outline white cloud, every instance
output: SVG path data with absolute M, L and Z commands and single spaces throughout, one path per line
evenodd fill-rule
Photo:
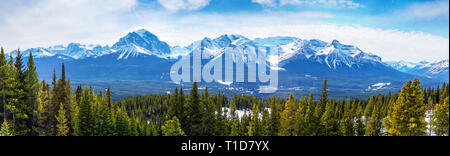
M 407 14 L 413 15 L 416 18 L 423 20 L 432 20 L 438 18 L 444 18 L 448 19 L 449 17 L 449 1 L 447 0 L 434 0 L 436 1 L 417 3 L 413 4 L 406 9 Z
M 165 8 L 171 11 L 188 10 L 188 11 L 197 10 L 205 7 L 209 5 L 210 1 L 211 0 L 158 0 L 158 4 L 159 3 Z
M 129 29 L 129 25 L 134 23 L 124 21 L 123 19 L 127 19 L 128 13 L 134 9 L 137 4 L 137 0 L 41 0 L 37 1 L 25 0 L 15 0 L 13 1 L 2 1 L 0 7 L 1 12 L 0 17 L 0 46 L 7 46 L 8 50 L 19 48 L 27 48 L 39 46 L 49 46 L 53 44 L 67 44 L 68 42 L 95 43 L 105 44 L 117 39 L 115 38 L 121 29 Z
M 351 0 L 252 0 L 252 2 L 260 4 L 264 6 L 274 7 L 278 6 L 293 5 L 319 5 L 329 7 L 335 7 L 352 8 L 356 8 L 363 7 L 363 5 L 359 3 L 355 2 Z
M 252 0 L 252 2 L 260 4 L 264 6 L 269 6 L 273 7 L 277 6 L 277 0 Z

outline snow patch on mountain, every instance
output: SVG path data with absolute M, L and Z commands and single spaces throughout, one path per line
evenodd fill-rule
M 374 91 L 379 90 L 386 89 L 390 88 L 388 87 L 391 86 L 392 83 L 388 82 L 386 83 L 380 83 L 374 84 L 368 87 L 367 90 L 370 91 Z
M 424 61 L 416 63 L 415 62 L 399 61 L 389 61 L 384 63 L 386 64 L 386 65 L 391 67 L 402 72 L 408 73 L 412 71 L 414 69 L 419 68 L 429 63 Z
M 233 82 L 227 82 L 220 80 L 218 80 L 218 83 L 224 85 L 230 86 Z
M 418 69 L 426 70 L 428 73 L 436 75 L 437 74 L 448 73 L 449 71 L 449 60 L 447 59 L 442 61 L 430 63 L 423 66 Z

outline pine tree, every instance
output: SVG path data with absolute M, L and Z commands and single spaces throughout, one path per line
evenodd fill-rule
M 375 97 L 371 97 L 369 100 L 364 112 L 364 116 L 366 119 L 371 117 L 372 115 L 373 110 L 375 103 Z M 366 120 L 366 124 L 368 124 L 369 120 Z
M 365 126 L 364 122 L 362 118 L 364 113 L 362 104 L 361 103 L 360 101 L 357 107 L 356 114 L 356 118 L 355 116 L 356 120 L 355 127 L 357 137 L 358 136 L 364 136 L 365 132 Z
M 380 120 L 380 115 L 379 106 L 375 105 L 373 108 L 373 112 L 371 113 L 372 115 L 369 123 L 366 129 L 365 135 L 368 136 L 380 136 L 381 128 L 381 124 L 382 124 Z
M 231 134 L 229 135 L 234 136 L 239 136 L 239 125 L 240 120 L 238 116 L 236 114 L 237 107 L 236 104 L 236 96 L 234 96 L 232 102 L 231 102 L 229 107 L 230 111 L 231 121 Z
M 208 92 L 208 88 L 207 86 L 201 97 L 200 103 L 201 123 L 200 127 L 201 132 L 198 134 L 196 135 L 209 136 L 213 135 L 214 131 L 215 115 L 216 111 L 216 107 L 213 102 Z
M 6 108 L 12 115 L 12 122 L 11 124 L 15 130 L 15 135 L 26 135 L 28 132 L 24 124 L 22 119 L 26 117 L 23 110 L 23 101 L 20 100 L 22 95 L 23 95 L 23 91 L 20 86 L 20 82 L 17 78 L 19 77 L 19 73 L 17 69 L 14 65 L 14 60 L 12 56 L 13 55 L 10 55 L 10 59 L 7 66 L 7 74 L 5 79 L 6 83 L 6 87 L 5 90 L 7 94 L 8 95 L 4 98 L 7 100 L 6 103 Z
M 93 134 L 93 130 L 92 126 L 94 126 L 93 123 L 93 113 L 92 107 L 93 109 L 94 99 L 95 97 L 93 92 L 90 87 L 87 84 L 86 86 L 83 90 L 83 94 L 81 98 L 80 107 L 80 109 L 77 116 L 78 117 L 77 122 L 76 135 L 79 136 L 89 136 Z
M 166 121 L 165 125 L 162 126 L 162 132 L 164 136 L 185 136 L 184 132 L 181 128 L 181 124 L 179 122 L 178 118 L 174 116 L 171 120 Z
M 264 107 L 262 115 L 261 128 L 261 136 L 269 136 L 270 134 L 270 115 L 268 109 L 265 109 Z
M 2 104 L 2 108 L 3 112 L 2 113 L 4 122 L 7 118 L 6 97 L 8 93 L 9 95 L 9 89 L 8 91 L 9 83 L 9 67 L 6 60 L 3 47 L 0 50 L 1 51 L 0 56 L 0 89 Z
M 23 63 L 22 55 L 19 48 L 16 54 L 14 65 L 12 65 L 11 64 L 11 68 L 14 68 L 12 73 L 13 73 L 15 81 L 14 94 L 14 98 L 18 100 L 14 102 L 14 103 L 16 110 L 13 114 L 14 116 L 13 123 L 14 123 L 17 134 L 17 135 L 24 136 L 30 136 L 32 131 L 31 131 L 33 123 L 33 107 L 30 103 L 26 103 L 26 92 L 25 88 L 26 82 L 25 80 L 26 76 L 25 70 Z M 11 56 L 10 60 L 12 64 L 13 60 L 12 55 L 9 56 Z
M 66 112 L 63 104 L 60 104 L 60 108 L 58 112 L 58 116 L 56 116 L 56 119 L 58 123 L 57 126 L 57 136 L 68 136 L 69 132 L 68 119 L 66 117 Z
M 338 136 L 339 134 L 339 130 L 337 126 L 338 126 L 337 119 L 335 119 L 334 114 L 335 108 L 333 104 L 329 103 L 327 105 L 326 103 L 326 108 L 325 112 L 322 117 L 320 121 L 321 128 L 318 135 L 321 136 Z
M 354 120 L 353 114 L 353 110 L 352 112 L 351 107 L 350 100 L 348 99 L 345 105 L 343 121 L 341 123 L 341 132 L 343 136 L 353 136 L 355 135 L 354 124 L 353 118 Z
M 307 108 L 308 110 L 307 98 L 305 97 L 301 99 L 300 98 L 299 104 L 297 107 L 296 115 L 295 120 L 295 135 L 300 136 L 307 136 L 308 134 L 307 129 L 308 125 L 307 120 Z
M 198 92 L 197 82 L 195 82 L 190 90 L 188 101 L 185 106 L 185 111 L 186 119 L 185 130 L 184 130 L 188 136 L 197 136 L 201 135 L 201 122 L 202 124 L 200 113 L 200 96 Z
M 401 91 L 398 96 L 398 98 L 387 118 L 384 124 L 389 134 L 395 136 L 420 136 L 425 135 L 426 128 L 425 115 L 426 110 L 426 106 L 423 101 L 424 93 L 420 86 L 420 81 L 415 78 L 414 82 L 408 81 L 406 85 L 402 87 Z
M 238 119 L 234 119 L 233 121 L 232 119 L 231 128 L 231 132 L 230 136 L 239 136 L 239 130 L 240 120 Z
M 297 110 L 295 102 L 294 96 L 295 95 L 291 94 L 288 101 L 286 102 L 285 107 L 282 113 L 281 112 L 280 128 L 279 135 L 282 136 L 292 136 L 294 135 L 296 116 L 296 110 Z
M 437 136 L 448 136 L 449 134 L 449 97 L 447 97 L 443 100 L 443 104 L 437 105 L 435 109 L 434 113 L 432 117 L 432 125 L 434 125 L 432 129 Z
M 124 108 L 117 108 L 116 123 L 116 135 L 121 136 L 128 136 L 129 134 L 129 120 L 130 120 L 127 114 L 126 113 Z
M 50 135 L 49 130 L 51 128 L 49 122 L 50 124 L 50 120 L 53 120 L 54 116 L 50 116 L 50 109 L 51 105 L 50 98 L 50 88 L 48 84 L 44 81 L 43 80 L 40 84 L 38 100 L 37 99 L 38 107 L 37 111 L 38 117 L 38 131 L 39 135 Z
M 251 120 L 248 127 L 248 136 L 261 136 L 261 126 L 259 118 L 259 105 L 255 103 L 252 106 L 252 111 Z
M 319 100 L 319 102 L 317 106 L 316 105 L 315 114 L 316 118 L 321 119 L 323 114 L 324 114 L 326 107 L 326 106 L 328 102 L 328 94 L 327 83 L 327 79 L 325 78 L 323 85 L 321 96 Z
M 227 126 L 228 126 L 227 114 L 226 110 L 224 113 L 223 108 L 223 96 L 219 89 L 219 93 L 216 97 L 216 112 L 218 113 L 215 113 L 215 126 L 212 128 L 215 128 L 214 132 L 214 136 L 225 136 L 229 134 L 229 130 Z
M 168 109 L 168 113 L 170 118 L 174 117 L 175 115 L 178 118 L 180 114 L 176 114 L 180 112 L 177 112 L 177 108 L 179 107 L 180 103 L 178 103 L 179 96 L 178 93 L 178 86 L 170 97 L 170 107 Z
M 134 110 L 132 110 L 130 118 L 130 132 L 129 130 L 130 134 L 128 135 L 133 136 L 139 136 L 138 125 L 139 122 L 137 118 Z
M 314 102 L 313 90 L 311 90 L 309 95 L 307 107 L 306 114 L 306 120 L 305 135 L 308 136 L 312 136 L 316 135 L 317 130 L 319 126 L 319 120 L 315 115 L 315 107 L 316 109 Z
M 276 97 L 274 97 L 270 99 L 269 103 L 271 111 L 270 118 L 270 135 L 273 136 L 278 136 L 280 124 L 280 118 L 279 107 L 278 102 Z
M 38 76 L 36 71 L 36 67 L 35 67 L 32 53 L 30 51 L 27 65 L 27 69 L 25 73 L 25 91 L 26 99 L 25 103 L 27 104 L 28 108 L 32 108 L 32 110 L 29 110 L 28 116 L 32 117 L 30 128 L 31 126 L 32 132 L 31 130 L 31 135 L 35 136 L 39 135 L 38 134 L 37 130 L 39 126 L 38 123 L 38 112 L 37 114 L 38 105 L 37 101 L 39 93 L 39 83 Z
M 14 131 L 12 127 L 7 120 L 4 120 L 1 126 L 0 131 L 0 136 L 14 136 Z

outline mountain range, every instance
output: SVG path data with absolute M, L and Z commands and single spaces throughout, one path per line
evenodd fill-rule
M 67 73 L 71 80 L 83 83 L 107 82 L 113 88 L 115 83 L 127 81 L 140 82 L 153 82 L 151 83 L 143 83 L 144 86 L 154 84 L 164 86 L 163 88 L 152 87 L 152 91 L 149 90 L 143 93 L 152 93 L 156 90 L 171 91 L 165 84 L 172 87 L 177 85 L 170 82 L 170 67 L 183 56 L 187 56 L 197 49 L 216 58 L 227 53 L 240 53 L 251 55 L 252 51 L 245 50 L 251 48 L 277 48 L 280 52 L 278 62 L 272 61 L 270 54 L 267 58 L 271 64 L 278 64 L 279 78 L 279 93 L 298 92 L 306 92 L 312 89 L 319 88 L 324 78 L 328 78 L 331 92 L 357 92 L 361 94 L 372 91 L 399 89 L 405 81 L 416 77 L 421 79 L 425 85 L 434 85 L 449 80 L 449 59 L 433 63 L 425 62 L 416 63 L 400 62 L 383 62 L 381 57 L 361 50 L 356 46 L 343 44 L 336 40 L 329 43 L 318 40 L 305 40 L 293 37 L 275 37 L 250 39 L 240 35 L 223 35 L 214 39 L 206 38 L 194 42 L 186 47 L 172 46 L 161 40 L 155 35 L 144 29 L 128 33 L 112 46 L 90 45 L 84 45 L 76 43 L 72 43 L 66 46 L 59 45 L 46 48 L 32 48 L 21 52 L 26 57 L 32 52 L 38 68 L 38 73 L 41 79 L 51 80 L 54 68 L 59 69 L 61 63 L 65 63 Z M 257 84 L 243 83 L 227 83 L 220 82 L 212 84 L 202 84 L 233 92 L 258 94 Z M 17 51 L 13 51 L 8 54 L 15 55 Z
M 417 63 L 407 62 L 403 61 L 393 62 L 386 62 L 386 64 L 400 71 L 411 74 L 425 77 L 433 79 L 439 79 L 443 81 L 447 81 L 448 83 L 449 73 L 449 59 L 446 59 L 448 60 L 444 60 L 435 62 L 428 62 L 424 61 Z

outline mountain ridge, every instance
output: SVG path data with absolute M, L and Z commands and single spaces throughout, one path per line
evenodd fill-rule
M 433 68 L 430 66 L 424 70 L 444 72 L 444 74 L 433 76 L 401 71 L 390 63 L 384 62 L 381 57 L 363 51 L 356 46 L 343 44 L 336 40 L 325 42 L 317 39 L 305 40 L 293 37 L 274 37 L 249 39 L 241 35 L 227 34 L 214 38 L 204 38 L 184 47 L 178 46 L 171 46 L 146 30 L 142 29 L 127 34 L 112 46 L 88 45 L 73 43 L 66 46 L 54 46 L 47 48 L 32 48 L 22 52 L 26 58 L 31 51 L 36 57 L 36 62 L 38 69 L 38 73 L 41 78 L 50 80 L 53 73 L 53 68 L 59 69 L 59 64 L 65 63 L 67 71 L 72 71 L 67 75 L 73 80 L 82 82 L 97 81 L 117 82 L 125 80 L 134 81 L 152 81 L 160 83 L 173 84 L 170 80 L 170 67 L 182 56 L 190 56 L 194 50 L 198 50 L 204 54 L 209 54 L 214 59 L 228 52 L 233 54 L 240 53 L 247 55 L 256 55 L 255 48 L 274 48 L 279 50 L 280 60 L 274 61 L 271 55 L 265 56 L 272 66 L 277 65 L 277 68 L 271 68 L 279 71 L 279 92 L 289 92 L 316 88 L 322 79 L 327 78 L 331 81 L 334 81 L 334 85 L 330 85 L 331 90 L 349 91 L 362 93 L 368 90 L 373 91 L 397 89 L 407 80 L 418 77 L 425 81 L 425 85 L 431 85 L 439 81 L 448 81 L 448 76 L 445 79 L 445 70 L 448 75 L 448 69 Z M 242 83 L 225 83 L 222 81 L 204 85 L 213 86 L 222 90 L 230 90 L 257 93 L 258 84 Z M 375 87 L 380 84 L 389 84 L 382 87 Z M 243 58 L 248 61 L 249 57 Z M 160 88 L 164 90 L 168 88 Z

